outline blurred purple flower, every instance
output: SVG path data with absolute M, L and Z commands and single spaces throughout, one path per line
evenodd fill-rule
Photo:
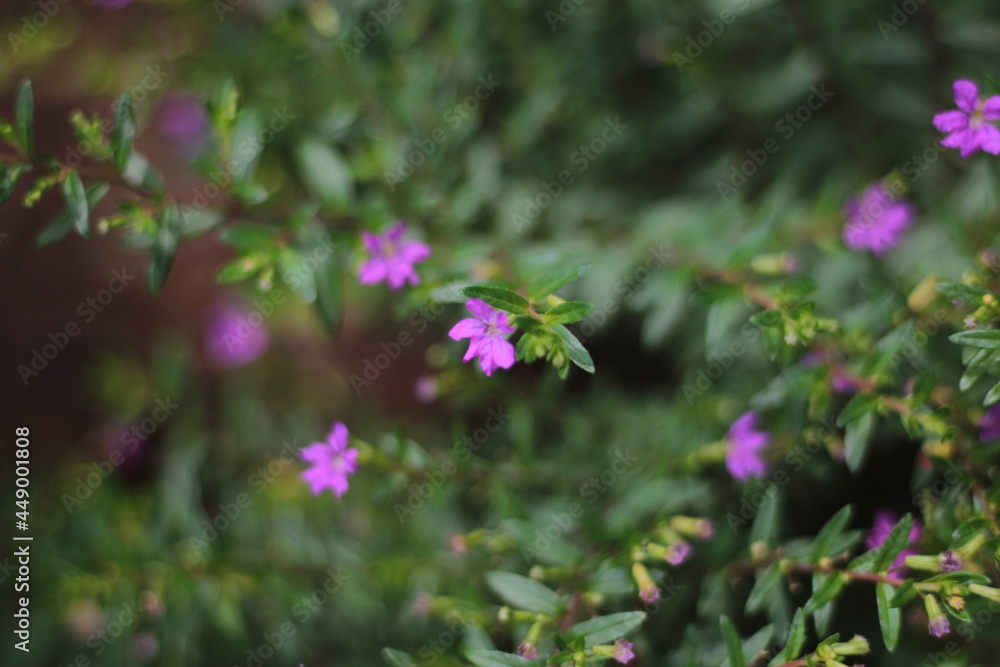
M 207 139 L 210 128 L 209 117 L 201 100 L 193 95 L 181 92 L 173 92 L 164 97 L 158 111 L 157 126 L 168 139 L 183 152 L 197 151 Z
M 504 336 L 514 333 L 515 329 L 509 324 L 507 314 L 492 307 L 482 300 L 473 298 L 466 301 L 466 308 L 475 316 L 460 321 L 450 330 L 449 335 L 453 340 L 471 339 L 469 347 L 462 361 L 467 362 L 479 355 L 481 368 L 488 377 L 498 368 L 509 369 L 515 363 L 515 348 Z
M 667 553 L 665 559 L 669 564 L 676 566 L 684 562 L 690 554 L 691 550 L 690 544 L 684 540 L 678 542 L 667 547 Z
M 749 411 L 738 418 L 732 425 L 727 436 L 727 446 L 726 465 L 729 472 L 736 480 L 745 481 L 751 477 L 761 477 L 766 474 L 768 466 L 761 456 L 761 452 L 770 444 L 770 434 L 757 430 L 757 414 L 753 411 Z
M 937 637 L 941 637 L 950 632 L 950 625 L 947 617 L 942 614 L 930 618 L 928 627 L 929 633 Z
M 967 80 L 956 80 L 953 85 L 953 93 L 958 110 L 939 113 L 934 116 L 933 123 L 936 129 L 950 135 L 941 140 L 941 145 L 951 148 L 959 148 L 962 159 L 979 150 L 995 155 L 1000 154 L 1000 130 L 986 121 L 1000 120 L 1000 96 L 993 96 L 984 101 L 980 100 L 979 94 L 976 84 Z
M 302 478 L 309 484 L 314 495 L 319 495 L 329 487 L 338 499 L 349 489 L 348 476 L 357 472 L 358 449 L 348 447 L 348 430 L 342 422 L 335 422 L 326 442 L 316 442 L 300 451 L 301 459 L 313 465 L 302 473 Z
M 237 367 L 253 362 L 263 355 L 270 343 L 270 336 L 262 314 L 239 303 L 228 302 L 214 305 L 209 311 L 207 324 L 204 334 L 204 343 L 208 356 L 217 364 L 224 367 Z
M 621 664 L 626 664 L 635 657 L 633 650 L 633 644 L 623 639 L 618 639 L 614 645 L 615 652 L 614 659 Z
M 115 10 L 120 9 L 131 4 L 135 0 L 91 0 L 92 3 L 103 8 Z
M 887 509 L 881 509 L 875 513 L 873 524 L 866 537 L 866 549 L 871 550 L 880 546 L 885 542 L 894 526 L 898 523 L 898 517 L 894 511 Z M 922 528 L 916 521 L 911 529 L 908 541 L 911 546 L 902 550 L 893 562 L 889 570 L 893 572 L 905 566 L 905 557 L 911 555 L 915 555 L 919 553 L 913 546 L 920 542 L 922 534 Z
M 981 442 L 987 442 L 1000 439 L 1000 404 L 995 404 L 988 409 L 986 413 L 979 421 L 980 435 Z
M 537 648 L 532 642 L 524 641 L 519 646 L 517 650 L 517 655 L 528 660 L 532 660 L 536 658 L 538 654 Z
M 850 394 L 855 393 L 856 387 L 853 380 L 844 370 L 840 364 L 834 366 L 831 373 L 830 384 L 833 390 L 839 394 Z
M 848 247 L 854 250 L 870 249 L 875 255 L 880 255 L 899 244 L 904 232 L 912 222 L 915 214 L 913 207 L 907 202 L 897 202 L 887 186 L 881 182 L 875 182 L 864 191 L 859 200 L 856 196 L 849 198 L 845 205 L 844 212 L 846 223 L 843 229 L 843 240 Z
M 942 553 L 940 557 L 940 568 L 942 572 L 953 572 L 961 569 L 963 565 L 963 561 L 953 550 L 949 549 Z
M 402 241 L 407 227 L 403 221 L 399 221 L 392 229 L 380 235 L 373 234 L 369 232 L 362 232 L 362 238 L 365 248 L 372 256 L 360 266 L 359 279 L 361 284 L 370 285 L 385 281 L 393 291 L 402 288 L 407 281 L 413 286 L 420 283 L 420 279 L 414 268 L 415 264 L 424 262 L 430 255 L 430 248 L 425 244 L 413 241 Z

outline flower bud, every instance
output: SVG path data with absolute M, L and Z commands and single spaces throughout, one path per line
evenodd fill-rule
M 950 633 L 950 625 L 947 618 L 942 611 L 937 599 L 935 595 L 926 595 L 924 599 L 927 613 L 929 621 L 928 626 L 929 633 L 937 637 Z
M 660 592 L 658 587 L 652 579 L 646 567 L 641 562 L 635 562 L 632 567 L 632 573 L 639 589 L 640 598 L 647 603 L 651 603 L 657 601 L 660 597 Z

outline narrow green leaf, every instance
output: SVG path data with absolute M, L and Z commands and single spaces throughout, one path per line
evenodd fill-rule
M 344 281 L 340 259 L 334 251 L 321 262 L 314 274 L 315 278 L 316 308 L 322 323 L 329 333 L 334 334 L 338 332 L 343 321 L 344 299 L 343 289 Z
M 818 533 L 814 541 L 810 556 L 810 562 L 814 564 L 818 563 L 820 559 L 834 555 L 831 551 L 852 517 L 853 509 L 851 505 L 847 505 L 833 515 Z
M 0 164 L 0 206 L 10 199 L 16 189 L 20 177 L 28 168 L 28 166 L 19 164 L 8 167 Z
M 797 609 L 790 626 L 788 637 L 786 645 L 781 654 L 782 658 L 782 662 L 790 662 L 798 658 L 805 644 L 806 636 L 806 627 L 805 623 L 806 615 L 802 608 Z
M 913 516 L 907 513 L 890 532 L 886 539 L 876 550 L 877 554 L 872 563 L 872 571 L 880 574 L 886 572 L 900 552 L 908 545 L 913 524 Z
M 324 203 L 335 206 L 343 206 L 351 201 L 354 190 L 354 181 L 352 173 L 345 160 L 336 149 L 317 139 L 307 139 L 298 146 L 296 153 L 297 163 L 302 180 L 311 193 Z
M 775 544 L 778 536 L 778 529 L 781 524 L 780 517 L 780 491 L 777 487 L 773 487 L 759 507 L 750 530 L 749 540 L 751 544 L 759 541 L 769 545 Z
M 557 305 L 548 310 L 543 316 L 546 323 L 551 324 L 564 324 L 574 322 L 583 319 L 590 313 L 593 308 L 592 304 L 575 301 L 568 301 Z
M 555 333 L 562 341 L 565 347 L 570 360 L 584 371 L 593 374 L 595 371 L 594 363 L 589 353 L 572 333 L 561 324 L 551 325 L 551 331 Z
M 1000 401 L 1000 382 L 998 382 L 989 390 L 984 398 L 983 403 L 984 406 L 989 406 L 999 401 Z
M 903 606 L 918 596 L 919 592 L 912 580 L 907 580 L 904 584 L 896 588 L 889 602 L 889 606 L 893 608 L 898 608 Z
M 409 667 L 416 664 L 410 655 L 402 651 L 392 648 L 386 647 L 381 650 L 381 655 L 384 661 L 391 667 Z
M 845 447 L 845 461 L 850 471 L 855 475 L 859 473 L 864 463 L 872 441 L 872 434 L 876 421 L 876 413 L 869 412 L 855 421 L 848 423 L 845 429 L 844 443 Z
M 739 635 L 732 621 L 725 615 L 720 615 L 720 627 L 726 647 L 729 660 L 730 667 L 745 667 L 743 651 Z
M 578 623 L 569 629 L 568 633 L 583 636 L 586 649 L 598 644 L 607 644 L 627 635 L 642 624 L 646 618 L 646 612 L 622 612 L 599 617 Z
M 545 274 L 533 281 L 526 290 L 529 300 L 534 301 L 542 300 L 581 276 L 589 269 L 590 265 L 579 265 L 556 270 Z
M 893 594 L 893 587 L 890 583 L 881 582 L 876 585 L 876 592 L 878 615 L 884 642 L 887 649 L 891 652 L 895 650 L 898 641 L 901 628 L 901 614 L 900 609 L 892 607 L 889 602 Z
M 959 382 L 959 387 L 960 391 L 965 392 L 972 388 L 981 377 L 992 368 L 1000 364 L 1000 350 L 996 351 L 983 349 L 978 349 L 970 358 L 966 366 L 967 366 Z
M 498 309 L 520 315 L 528 312 L 529 302 L 512 290 L 500 287 L 483 285 L 476 285 L 462 289 L 463 293 L 469 298 L 477 298 Z
M 17 136 L 24 153 L 30 156 L 34 151 L 33 135 L 34 115 L 34 103 L 32 86 L 30 80 L 25 80 L 20 87 L 16 104 L 16 118 Z
M 473 649 L 466 652 L 466 657 L 475 665 L 479 667 L 529 667 L 535 664 L 531 661 L 516 655 L 493 650 Z
M 123 173 L 127 168 L 132 154 L 136 131 L 134 115 L 131 99 L 128 95 L 124 95 L 120 98 L 115 117 L 115 124 L 112 134 L 111 148 L 114 164 L 119 173 Z
M 950 341 L 957 344 L 978 348 L 995 350 L 1000 349 L 1000 330 L 990 329 L 981 329 L 977 330 L 963 331 L 948 336 Z
M 558 594 L 539 582 L 517 574 L 500 571 L 490 571 L 485 574 L 487 585 L 503 600 L 515 608 L 538 613 L 542 613 L 553 616 L 559 613 L 561 605 L 561 600 Z
M 178 245 L 179 235 L 182 225 L 180 213 L 175 203 L 171 203 L 161 213 L 159 217 L 159 226 L 152 246 L 152 260 L 149 272 L 149 286 L 151 293 L 156 294 L 161 290 L 167 279 Z
M 838 415 L 837 420 L 837 425 L 843 426 L 859 419 L 866 414 L 873 412 L 879 404 L 879 396 L 872 394 L 856 394 Z
M 976 305 L 980 305 L 982 297 L 990 292 L 984 288 L 960 283 L 946 283 L 935 284 L 935 289 L 949 300 L 957 300 L 967 304 Z
M 773 593 L 783 578 L 783 574 L 776 564 L 772 564 L 759 573 L 747 599 L 745 610 L 748 614 L 756 613 L 762 610 L 766 602 L 772 598 Z
M 836 598 L 846 584 L 846 580 L 839 572 L 818 577 L 819 585 L 814 588 L 814 592 L 803 608 L 806 614 L 813 614 L 831 601 Z
M 85 188 L 78 172 L 72 171 L 62 183 L 61 188 L 67 203 L 73 227 L 81 237 L 87 238 L 89 231 L 89 208 Z
M 38 246 L 43 247 L 51 244 L 65 237 L 74 228 L 73 217 L 67 208 L 49 224 L 36 240 Z M 96 183 L 87 189 L 86 194 L 88 207 L 92 208 L 104 198 L 111 188 L 105 183 Z

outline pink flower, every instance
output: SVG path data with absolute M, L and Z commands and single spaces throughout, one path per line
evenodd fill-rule
M 514 333 L 515 329 L 509 324 L 507 314 L 492 307 L 482 300 L 473 298 L 467 301 L 466 308 L 476 317 L 463 319 L 450 330 L 449 335 L 453 340 L 471 339 L 469 347 L 462 361 L 467 362 L 478 355 L 483 372 L 489 377 L 498 368 L 510 369 L 515 361 L 515 349 L 513 344 L 506 340 L 505 336 Z
M 915 214 L 912 205 L 906 202 L 897 202 L 887 186 L 880 181 L 870 185 L 862 194 L 860 198 L 852 197 L 845 203 L 844 214 L 846 221 L 842 234 L 845 245 L 854 250 L 870 249 L 876 256 L 899 244 L 905 231 L 911 223 Z
M 979 438 L 983 442 L 987 442 L 1000 439 L 1000 404 L 995 404 L 988 409 L 986 413 L 979 422 L 980 432 Z
M 420 283 L 420 279 L 413 266 L 424 261 L 430 256 L 430 248 L 425 244 L 413 241 L 402 241 L 407 226 L 400 220 L 392 229 L 380 235 L 376 235 L 368 232 L 362 232 L 363 242 L 371 257 L 360 266 L 359 277 L 361 284 L 370 285 L 385 281 L 393 291 L 402 288 L 407 281 L 413 286 Z
M 966 80 L 956 80 L 953 85 L 953 93 L 958 111 L 947 111 L 935 115 L 933 121 L 935 128 L 942 132 L 950 134 L 941 141 L 941 145 L 952 148 L 959 148 L 961 157 L 966 158 L 978 149 L 994 155 L 1000 154 L 1000 130 L 985 121 L 1000 120 L 1000 96 L 991 97 L 984 101 L 980 100 L 977 87 L 973 82 Z
M 892 510 L 882 509 L 875 513 L 873 524 L 866 537 L 866 546 L 868 550 L 875 549 L 883 544 L 898 521 L 897 515 Z M 906 556 L 919 553 L 916 549 L 909 547 L 902 550 L 893 562 L 889 571 L 894 572 L 904 567 Z M 911 546 L 916 544 L 920 541 L 922 534 L 922 527 L 916 521 L 911 530 L 908 540 Z
M 684 562 L 690 554 L 691 550 L 690 544 L 686 540 L 682 540 L 668 547 L 665 559 L 669 564 L 676 566 Z
M 358 450 L 354 448 L 347 449 L 348 437 L 348 430 L 342 422 L 335 422 L 326 442 L 316 442 L 301 450 L 300 455 L 303 460 L 313 465 L 302 473 L 302 478 L 309 483 L 313 494 L 320 495 L 325 488 L 330 488 L 338 499 L 348 490 L 348 476 L 357 472 L 357 462 Z
M 222 303 L 214 306 L 210 309 L 204 336 L 205 349 L 209 357 L 217 364 L 224 367 L 236 367 L 248 364 L 262 356 L 269 346 L 270 336 L 262 314 L 240 303 Z
M 726 458 L 726 465 L 729 472 L 736 480 L 745 481 L 751 477 L 761 477 L 766 474 L 768 466 L 761 456 L 761 451 L 770 445 L 770 434 L 756 429 L 757 423 L 757 413 L 749 411 L 737 419 L 732 425 L 727 436 L 728 448 Z
M 526 640 L 520 644 L 517 651 L 517 655 L 528 660 L 532 660 L 536 658 L 538 654 L 537 647 L 532 643 Z
M 157 126 L 170 142 L 170 146 L 182 153 L 196 153 L 209 137 L 210 121 L 203 103 L 196 96 L 181 92 L 173 92 L 164 97 L 157 112 Z
M 950 633 L 950 625 L 946 616 L 942 615 L 938 615 L 930 618 L 928 627 L 929 633 L 937 637 L 941 637 L 946 634 Z
M 620 639 L 615 642 L 614 647 L 615 652 L 614 659 L 621 664 L 625 664 L 634 658 L 633 644 L 624 639 Z

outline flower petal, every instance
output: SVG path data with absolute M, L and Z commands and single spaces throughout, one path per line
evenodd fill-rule
M 979 128 L 980 143 L 982 150 L 993 155 L 1000 155 L 1000 131 L 993 125 L 986 124 Z
M 477 337 L 485 335 L 486 325 L 482 322 L 474 318 L 466 318 L 455 324 L 449 332 L 448 336 L 454 340 L 460 340 L 464 338 Z
M 334 452 L 338 452 L 342 451 L 347 447 L 348 439 L 348 430 L 345 424 L 338 421 L 333 424 L 332 429 L 327 439 L 327 441 Z
M 953 92 L 957 106 L 962 110 L 970 113 L 975 110 L 979 100 L 978 90 L 976 86 L 973 82 L 966 80 L 956 80 L 953 85 Z
M 364 285 L 369 285 L 376 284 L 386 279 L 388 270 L 386 260 L 379 258 L 374 258 L 367 261 L 360 267 L 359 274 L 359 282 Z
M 496 311 L 495 309 L 485 302 L 480 299 L 472 298 L 466 302 L 466 308 L 477 318 L 485 323 L 490 321 L 490 319 Z
M 989 120 L 1000 120 L 1000 96 L 994 96 L 987 99 L 983 104 L 981 109 L 984 119 Z
M 935 115 L 933 119 L 933 125 L 939 131 L 947 133 L 967 129 L 969 122 L 969 115 L 961 111 L 947 111 Z

